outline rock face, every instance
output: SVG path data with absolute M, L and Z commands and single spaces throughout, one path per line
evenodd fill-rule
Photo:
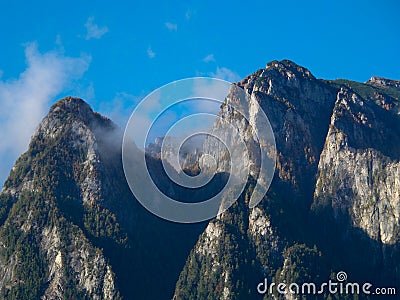
M 393 87 L 397 89 L 400 89 L 400 81 L 398 80 L 393 80 L 380 77 L 376 76 L 373 76 L 365 83 L 373 85 L 378 85 L 388 87 Z
M 370 282 L 377 286 L 393 286 L 400 290 L 400 236 L 400 94 L 398 81 L 373 77 L 366 84 L 345 80 L 328 81 L 315 78 L 310 71 L 290 61 L 272 61 L 237 84 L 247 95 L 249 100 L 245 105 L 251 120 L 246 123 L 226 105 L 221 106 L 220 118 L 236 126 L 251 150 L 258 146 L 253 134 L 266 126 L 256 117 L 258 104 L 268 117 L 275 135 L 277 163 L 273 181 L 268 193 L 256 207 L 250 209 L 248 203 L 255 185 L 254 178 L 250 178 L 240 198 L 225 212 L 209 222 L 191 225 L 182 225 L 164 221 L 152 215 L 136 202 L 128 188 L 123 172 L 120 153 L 121 135 L 112 122 L 96 113 L 83 100 L 68 97 L 55 103 L 36 131 L 27 152 L 18 159 L 0 194 L 0 299 L 206 299 L 298 299 L 298 296 L 274 294 L 258 295 L 257 284 L 266 278 L 268 282 L 323 283 L 340 271 L 346 271 L 351 282 Z M 152 175 L 162 190 L 183 201 L 206 200 L 210 191 L 218 189 L 224 174 L 211 187 L 188 200 L 187 190 L 175 187 L 165 179 L 160 160 L 160 147 L 157 143 L 148 147 L 147 161 Z M 220 172 L 226 171 L 228 163 L 225 151 L 206 139 L 200 149 L 196 143 L 194 156 L 190 156 L 193 148 L 182 154 L 184 168 L 195 174 L 201 152 L 213 149 Z M 244 164 L 257 176 L 257 154 L 242 157 Z M 217 121 L 212 129 L 224 134 L 223 123 Z M 230 94 L 225 102 L 235 101 L 235 94 Z M 232 201 L 226 193 L 226 202 Z
M 319 162 L 317 182 L 315 193 L 315 205 L 328 205 L 332 207 L 336 216 L 343 215 L 349 215 L 352 226 L 362 229 L 371 238 L 385 244 L 394 244 L 399 241 L 400 185 L 400 167 L 399 162 L 400 154 L 398 146 L 400 142 L 400 120 L 396 114 L 398 103 L 396 101 L 393 108 L 387 111 L 369 99 L 363 99 L 354 92 L 342 87 L 338 93 L 323 151 Z
M 28 151 L 19 158 L 3 188 L 0 197 L 0 299 L 115 299 L 124 298 L 157 299 L 170 297 L 184 260 L 205 225 L 181 226 L 161 220 L 147 212 L 133 197 L 126 182 L 123 172 L 121 157 L 122 133 L 112 122 L 96 113 L 82 99 L 67 97 L 54 104 L 49 113 L 41 122 L 32 139 Z M 152 289 L 153 280 L 159 282 L 160 289 Z M 151 164 L 158 165 L 157 161 L 150 160 Z
M 352 278 L 377 283 L 390 282 L 396 287 L 400 275 L 398 265 L 399 250 L 400 200 L 399 161 L 400 127 L 398 82 L 374 77 L 365 84 L 343 80 L 327 81 L 316 79 L 308 70 L 289 61 L 275 61 L 236 84 L 242 87 L 248 95 L 247 107 L 251 116 L 252 101 L 257 101 L 268 116 L 275 135 L 277 151 L 277 167 L 272 185 L 264 200 L 255 208 L 249 209 L 246 205 L 251 184 L 240 200 L 217 219 L 210 222 L 190 255 L 177 283 L 174 299 L 250 299 L 257 296 L 256 285 L 264 278 L 277 282 L 320 282 L 342 269 L 351 272 Z M 236 125 L 249 146 L 254 142 L 251 127 L 262 130 L 258 123 L 246 124 L 231 111 L 223 106 L 219 116 Z M 251 159 L 245 163 L 251 166 L 257 163 Z M 219 165 L 225 164 L 221 151 Z M 217 131 L 222 125 L 217 122 L 214 126 Z M 275 298 L 284 297 L 275 293 Z M 226 102 L 232 101 L 228 95 Z

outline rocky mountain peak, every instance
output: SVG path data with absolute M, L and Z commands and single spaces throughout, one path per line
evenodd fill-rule
M 111 134 L 107 134 L 113 132 L 117 135 L 122 135 L 116 131 L 117 127 L 111 120 L 93 111 L 91 107 L 83 100 L 75 97 L 68 96 L 57 101 L 50 109 L 48 114 L 43 119 L 39 125 L 33 137 L 33 141 L 38 138 L 56 138 L 65 133 L 72 134 L 71 139 L 75 140 L 90 139 L 93 143 L 97 139 L 105 139 Z
M 279 61 L 275 60 L 268 63 L 267 62 L 266 68 L 267 70 L 274 69 L 278 70 L 280 72 L 285 72 L 286 74 L 290 74 L 294 75 L 298 77 L 302 77 L 308 79 L 315 79 L 315 78 L 310 71 L 306 68 L 298 65 L 292 61 L 286 59 Z
M 165 222 L 150 214 L 138 204 L 127 185 L 123 171 L 121 153 L 122 133 L 112 121 L 93 111 L 87 103 L 79 98 L 67 97 L 55 103 L 41 122 L 26 151 L 17 161 L 0 194 L 0 299 L 122 299 L 147 299 L 165 299 L 165 294 L 171 293 L 183 262 L 203 227 L 196 225 L 192 227 L 178 227 Z M 159 249 L 172 252 L 171 259 L 165 259 L 162 264 L 153 264 L 153 257 L 159 254 Z M 152 281 L 142 282 L 145 275 L 161 283 L 161 288 L 151 290 Z M 150 163 L 155 166 L 160 160 L 151 159 Z M 137 224 L 147 224 L 139 229 Z
M 398 282 L 399 270 L 391 267 L 398 264 L 399 224 L 399 167 L 397 146 L 399 142 L 398 93 L 395 80 L 376 78 L 366 84 L 343 80 L 331 81 L 316 79 L 309 70 L 288 60 L 269 62 L 265 69 L 260 69 L 237 84 L 247 92 L 249 115 L 253 104 L 256 100 L 267 115 L 274 133 L 276 144 L 276 166 L 274 179 L 266 196 L 257 207 L 249 210 L 240 200 L 216 220 L 211 221 L 189 257 L 176 286 L 175 299 L 209 298 L 222 299 L 253 299 L 255 290 L 243 288 L 254 285 L 257 279 L 248 280 L 253 276 L 277 282 L 296 282 L 299 274 L 305 270 L 308 275 L 301 274 L 302 280 L 307 277 L 314 280 L 321 274 L 326 277 L 332 272 L 344 268 L 360 279 L 368 277 L 378 282 Z M 241 119 L 224 106 L 220 110 L 221 116 L 239 129 L 244 141 L 251 145 L 253 134 Z M 256 121 L 248 124 L 257 129 L 266 128 Z M 329 269 L 315 268 L 326 263 Z M 350 249 L 344 253 L 339 253 L 336 249 Z M 253 259 L 250 266 L 245 263 L 248 258 Z M 252 160 L 243 160 L 246 165 L 252 164 Z M 223 128 L 217 122 L 214 129 Z
M 393 87 L 397 89 L 400 89 L 400 80 L 394 80 L 381 77 L 377 76 L 372 76 L 366 83 L 366 84 L 382 86 L 387 87 Z
M 48 114 L 42 121 L 31 140 L 28 150 L 19 158 L 10 174 L 0 195 L 0 200 L 4 208 L 1 212 L 0 244 L 7 248 L 7 253 L 0 252 L 0 299 L 4 295 L 10 299 L 56 299 L 67 298 L 118 299 L 120 294 L 116 286 L 114 271 L 100 241 L 107 238 L 115 248 L 123 244 L 126 234 L 119 222 L 125 218 L 118 206 L 127 206 L 130 201 L 125 195 L 123 175 L 120 170 L 118 157 L 110 154 L 108 136 L 114 125 L 111 121 L 95 113 L 81 98 L 66 97 L 53 105 Z M 101 222 L 108 230 L 100 230 L 95 222 Z M 40 289 L 26 289 L 26 286 L 41 286 Z M 8 240 L 9 232 L 12 232 L 13 240 Z M 87 275 L 87 270 L 91 270 L 90 279 Z M 35 273 L 25 273 L 26 268 Z
M 90 106 L 83 100 L 79 98 L 70 96 L 68 96 L 56 102 L 51 108 L 49 114 L 61 113 L 66 114 L 70 114 L 74 115 L 83 119 L 87 118 L 94 114 L 94 113 Z
M 282 95 L 287 94 L 283 97 L 288 98 L 287 92 L 278 91 L 284 89 L 295 89 L 298 91 L 301 86 L 308 85 L 307 82 L 317 82 L 315 77 L 308 69 L 298 65 L 290 60 L 275 60 L 268 63 L 264 69 L 260 69 L 254 73 L 246 77 L 237 84 L 251 94 L 252 91 L 258 91 L 274 97 L 277 95 Z
M 76 97 L 68 96 L 64 98 L 57 101 L 50 109 L 48 115 L 44 118 L 39 126 L 39 129 L 51 129 L 51 124 L 52 125 L 56 125 L 53 122 L 58 121 L 59 125 L 64 125 L 76 123 L 81 123 L 87 126 L 92 130 L 99 127 L 110 128 L 114 128 L 115 126 L 113 122 L 107 118 L 92 110 L 88 103 L 81 99 Z M 49 126 L 50 128 L 44 128 Z

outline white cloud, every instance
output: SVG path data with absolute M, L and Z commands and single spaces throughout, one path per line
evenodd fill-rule
M 177 31 L 178 28 L 177 24 L 169 22 L 166 22 L 165 25 L 168 30 L 173 31 Z
M 96 24 L 94 22 L 94 17 L 92 16 L 90 17 L 89 17 L 85 24 L 85 27 L 87 31 L 85 39 L 87 40 L 94 39 L 99 39 L 105 34 L 109 31 L 107 27 L 106 26 L 100 27 Z
M 154 58 L 156 54 L 152 49 L 150 45 L 147 49 L 147 54 L 149 58 Z
M 58 94 L 71 88 L 74 80 L 79 79 L 88 68 L 90 63 L 90 57 L 83 55 L 80 57 L 69 57 L 64 55 L 59 51 L 50 51 L 42 54 L 38 51 L 36 43 L 31 43 L 26 45 L 25 52 L 27 67 L 16 79 L 0 80 L 0 125 L 2 129 L 0 132 L 0 159 L 1 163 L 0 170 L 0 182 L 4 181 L 15 160 L 22 152 L 26 150 L 30 139 L 41 119 L 46 113 L 51 103 Z
M 135 143 L 139 148 L 144 148 L 147 134 L 154 120 L 162 110 L 161 99 L 160 100 L 161 95 L 159 90 L 155 90 L 144 98 L 137 102 L 134 109 L 131 108 L 130 115 L 130 120 L 131 124 L 128 128 L 129 135 Z
M 215 99 L 221 102 L 223 102 L 225 98 L 228 94 L 230 90 L 231 85 L 227 82 L 219 80 L 214 80 L 211 78 L 199 78 L 194 80 L 194 83 L 191 97 L 196 98 Z M 211 104 L 213 103 L 208 103 Z
M 216 71 L 215 72 L 211 72 L 209 75 L 216 78 L 225 80 L 231 82 L 236 82 L 241 80 L 241 78 L 239 74 L 225 67 L 217 67 Z
M 215 62 L 214 54 L 211 54 L 207 55 L 207 56 L 203 58 L 203 61 L 207 63 L 211 62 Z

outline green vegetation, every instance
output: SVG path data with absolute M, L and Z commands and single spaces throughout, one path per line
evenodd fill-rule
M 362 97 L 365 99 L 373 99 L 376 93 L 381 93 L 389 96 L 397 100 L 400 100 L 400 90 L 392 87 L 387 87 L 375 85 L 367 84 L 349 80 L 343 79 L 336 79 L 338 80 L 327 81 L 330 83 L 337 86 L 343 85 L 349 87 Z
M 72 237 L 84 236 L 85 232 L 99 242 L 92 243 L 100 246 L 105 243 L 114 244 L 120 244 L 125 242 L 126 238 L 114 214 L 104 207 L 97 204 L 83 206 L 82 197 L 78 186 L 85 178 L 83 164 L 86 159 L 87 145 L 74 146 L 71 138 L 73 122 L 76 118 L 71 114 L 65 113 L 60 115 L 65 123 L 55 138 L 40 133 L 33 139 L 27 152 L 19 158 L 5 185 L 6 189 L 14 189 L 17 193 L 14 198 L 7 192 L 0 194 L 0 228 L 0 240 L 4 245 L 0 250 L 0 261 L 12 271 L 11 281 L 6 283 L 6 287 L 0 295 L 0 299 L 38 299 L 43 295 L 49 284 L 49 261 L 43 245 L 43 230 L 56 228 L 60 238 L 59 249 L 66 260 L 63 265 L 63 294 L 66 299 L 85 299 L 89 296 L 79 287 L 75 272 L 68 263 L 68 256 L 72 248 Z M 88 243 L 85 250 L 92 253 L 100 250 Z

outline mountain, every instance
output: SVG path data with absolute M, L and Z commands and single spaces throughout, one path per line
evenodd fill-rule
M 174 284 L 186 257 L 205 225 L 200 224 L 182 226 L 164 221 L 148 213 L 132 196 L 123 173 L 121 157 L 122 133 L 112 122 L 96 113 L 82 99 L 67 97 L 54 104 L 35 132 L 27 152 L 18 159 L 0 194 L 0 299 L 117 299 L 121 298 L 130 299 L 137 297 L 144 299 L 166 298 L 172 296 Z M 158 282 L 159 289 L 152 288 L 154 281 Z M 150 161 L 156 169 L 158 163 Z
M 251 107 L 253 101 L 257 101 L 268 116 L 275 135 L 277 151 L 277 160 L 274 180 L 264 200 L 256 208 L 248 209 L 247 202 L 250 187 L 231 208 L 210 222 L 191 252 L 177 282 L 174 299 L 258 299 L 257 284 L 267 278 L 269 282 L 285 282 L 289 283 L 308 282 L 323 283 L 340 271 L 346 271 L 354 282 L 370 282 L 376 285 L 399 287 L 399 257 L 400 170 L 399 157 L 400 128 L 399 103 L 400 95 L 399 82 L 375 77 L 364 84 L 345 80 L 330 81 L 317 79 L 307 69 L 285 60 L 280 62 L 274 61 L 237 84 L 249 95 L 247 107 Z M 221 109 L 220 117 L 239 128 L 244 140 L 250 145 L 253 141 L 253 137 L 242 121 L 229 109 Z M 293 295 L 277 294 L 275 289 L 275 298 L 294 299 Z M 253 123 L 246 125 L 262 131 L 258 123 Z M 216 122 L 214 130 L 220 130 L 222 125 Z M 266 294 L 265 300 L 273 296 Z
M 273 61 L 236 84 L 248 94 L 247 113 L 253 116 L 256 101 L 269 118 L 276 140 L 276 169 L 270 189 L 262 201 L 254 208 L 249 208 L 249 200 L 255 185 L 255 179 L 251 177 L 239 199 L 226 211 L 210 221 L 196 224 L 178 224 L 163 220 L 151 214 L 139 204 L 130 191 L 123 172 L 121 156 L 122 133 L 112 121 L 96 113 L 82 99 L 69 97 L 56 102 L 39 125 L 26 152 L 17 160 L 0 194 L 0 299 L 281 299 L 296 299 L 293 295 L 270 294 L 260 295 L 256 286 L 266 278 L 270 282 L 326 282 L 344 270 L 351 282 L 370 282 L 375 286 L 400 287 L 400 253 L 399 249 L 400 203 L 400 82 L 375 76 L 365 83 L 343 80 L 316 79 L 309 70 L 290 61 Z M 211 182 L 208 188 L 194 195 L 187 189 L 173 185 L 162 169 L 159 140 L 148 146 L 146 158 L 152 177 L 163 192 L 181 201 L 201 201 L 220 188 L 220 177 Z M 187 174 L 196 175 L 198 170 L 197 158 L 203 153 L 214 153 L 221 170 L 225 170 L 226 156 L 207 139 L 181 152 Z M 252 152 L 257 143 L 252 133 L 264 130 L 264 124 L 255 118 L 246 123 L 226 105 L 222 105 L 219 116 L 239 129 L 239 133 Z M 311 299 L 353 299 L 352 295 L 330 295 L 326 292 Z M 257 152 L 243 162 L 256 174 Z M 213 128 L 217 132 L 224 132 L 224 123 L 216 121 Z M 235 100 L 235 88 L 226 99 L 225 104 Z M 132 148 L 134 154 L 142 150 Z

